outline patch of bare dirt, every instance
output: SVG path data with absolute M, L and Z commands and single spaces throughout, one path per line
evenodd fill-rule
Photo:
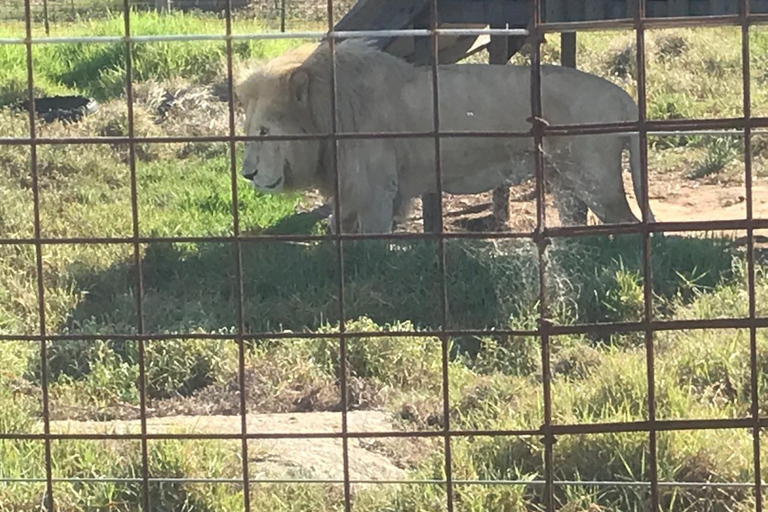
M 650 177 L 650 206 L 658 222 L 716 221 L 746 219 L 746 190 L 743 180 L 724 179 L 698 180 L 689 179 L 677 172 L 667 173 L 653 173 Z M 492 192 L 474 195 L 457 195 L 443 194 L 444 227 L 446 232 L 475 231 L 490 231 L 493 225 L 492 208 Z M 536 205 L 533 182 L 510 188 L 510 215 L 509 230 L 516 232 L 530 232 L 536 227 Z M 753 217 L 768 218 L 768 182 L 761 180 L 753 183 Z M 421 199 L 416 198 L 411 216 L 395 230 L 401 232 L 421 232 L 423 228 Z M 633 212 L 640 218 L 641 212 L 636 200 L 630 174 L 625 172 L 623 178 L 629 204 Z M 560 226 L 560 221 L 551 196 L 546 197 L 546 217 L 548 226 Z M 320 212 L 321 198 L 314 193 L 307 197 L 305 209 Z M 590 225 L 598 222 L 590 213 Z
M 251 478 L 272 478 L 299 473 L 316 478 L 343 479 L 342 442 L 341 438 L 307 438 L 287 438 L 276 440 L 255 440 L 249 443 L 249 456 L 256 471 Z M 350 478 L 360 480 L 389 480 L 406 478 L 406 469 L 418 458 L 425 456 L 432 451 L 433 440 L 427 439 L 369 438 L 371 439 L 349 439 L 349 452 Z M 248 414 L 247 429 L 249 433 L 286 434 L 332 434 L 341 432 L 341 414 L 330 412 L 308 412 L 291 414 Z M 152 434 L 189 433 L 223 435 L 240 434 L 241 422 L 238 416 L 210 416 L 172 416 L 147 419 L 147 433 Z M 90 421 L 51 421 L 50 428 L 53 434 L 137 434 L 141 432 L 140 420 Z M 368 411 L 352 411 L 347 414 L 348 430 L 352 432 L 390 432 L 400 430 L 390 413 L 372 410 Z
M 650 177 L 650 206 L 658 222 L 714 221 L 746 219 L 746 189 L 742 180 L 691 180 L 676 172 L 672 173 L 653 173 Z M 493 229 L 492 202 L 492 192 L 473 195 L 443 195 L 444 227 L 446 232 L 477 231 L 489 231 Z M 518 186 L 510 187 L 510 220 L 508 228 L 514 232 L 530 232 L 536 227 L 536 205 L 533 182 L 529 182 Z M 753 183 L 753 213 L 755 217 L 768 218 L 768 182 L 761 180 Z M 411 216 L 405 222 L 397 226 L 396 232 L 422 232 L 423 224 L 421 198 L 416 198 Z M 320 219 L 332 212 L 329 206 L 324 207 L 322 198 L 315 192 L 307 194 L 299 212 L 314 212 Z M 641 212 L 636 200 L 630 174 L 624 173 L 624 184 L 631 210 L 640 218 Z M 546 197 L 546 217 L 548 226 L 560 226 L 560 221 L 551 196 Z M 590 225 L 598 221 L 590 214 Z

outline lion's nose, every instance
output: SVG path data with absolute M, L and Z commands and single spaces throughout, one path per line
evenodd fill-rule
M 248 180 L 252 180 L 258 173 L 258 170 L 254 170 L 250 173 L 245 173 L 241 174 Z

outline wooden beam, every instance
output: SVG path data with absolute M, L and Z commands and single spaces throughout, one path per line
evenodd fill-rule
M 577 34 L 574 32 L 561 33 L 561 65 L 569 67 L 576 68 L 577 38 Z

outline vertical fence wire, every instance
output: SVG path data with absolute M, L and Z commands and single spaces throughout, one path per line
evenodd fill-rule
M 46 491 L 44 501 L 46 509 L 50 512 L 54 510 L 51 443 L 50 434 L 50 413 L 48 361 L 45 298 L 40 210 L 40 196 L 36 125 L 35 108 L 34 73 L 34 60 L 32 40 L 32 29 L 31 0 L 24 0 L 26 42 L 25 46 L 26 52 L 27 83 L 29 106 L 30 162 L 30 171 L 32 179 L 34 234 L 34 240 L 37 281 L 37 299 L 40 340 L 41 375 L 44 457 L 46 480 Z
M 445 487 L 447 512 L 453 512 L 455 507 L 453 473 L 450 407 L 450 384 L 449 375 L 450 341 L 447 332 L 450 316 L 447 283 L 447 266 L 444 231 L 442 160 L 442 142 L 440 134 L 441 129 L 439 68 L 440 60 L 440 47 L 438 29 L 440 23 L 439 6 L 438 0 L 431 0 L 429 4 L 429 29 L 432 106 L 433 120 L 432 127 L 434 134 L 435 190 L 434 197 L 437 213 L 435 229 L 437 233 L 437 251 L 440 282 L 441 326 L 440 328 L 442 393 L 443 437 Z M 424 222 L 428 222 L 425 216 Z
M 350 469 L 349 465 L 348 388 L 348 338 L 346 334 L 346 311 L 344 241 L 342 237 L 342 228 L 343 224 L 341 201 L 341 192 L 342 188 L 338 157 L 338 144 L 337 77 L 338 65 L 336 53 L 336 41 L 334 37 L 328 37 L 330 95 L 329 99 L 331 131 L 329 142 L 322 142 L 329 149 L 331 165 L 333 170 L 335 198 L 334 202 L 335 241 L 337 262 L 339 327 L 338 335 L 340 364 L 339 369 L 339 377 L 342 442 L 342 463 L 344 502 L 345 512 L 351 512 L 352 508 Z M 329 34 L 334 31 L 334 0 L 327 0 L 327 29 Z
M 233 222 L 233 230 L 235 253 L 235 270 L 237 281 L 236 293 L 237 305 L 236 311 L 237 331 L 236 342 L 238 346 L 238 378 L 241 440 L 242 480 L 244 491 L 243 501 L 244 512 L 250 512 L 251 508 L 250 494 L 248 433 L 247 420 L 247 387 L 245 367 L 246 349 L 244 336 L 245 332 L 244 323 L 244 288 L 242 246 L 240 227 L 238 185 L 235 106 L 233 53 L 232 42 L 232 0 L 226 0 L 225 21 L 228 112 L 229 155 Z
M 652 328 L 653 314 L 653 288 L 651 258 L 651 234 L 648 228 L 650 220 L 648 159 L 647 103 L 645 18 L 646 14 L 646 0 L 638 0 L 635 15 L 638 109 L 638 125 L 639 157 L 641 177 L 641 224 L 645 228 L 642 233 L 643 256 L 642 260 L 643 290 L 643 300 L 644 308 L 643 317 L 646 358 L 647 396 L 647 415 L 649 424 L 648 435 L 648 460 L 650 476 L 650 503 L 652 512 L 658 512 L 660 508 L 658 477 L 656 411 L 654 332 Z
M 533 0 L 530 27 L 530 40 L 532 44 L 530 86 L 530 121 L 532 125 L 536 207 L 536 223 L 533 236 L 537 247 L 539 292 L 538 325 L 542 364 L 542 389 L 544 404 L 544 416 L 541 428 L 542 434 L 541 441 L 544 445 L 544 457 L 543 466 L 545 483 L 543 500 L 546 511 L 551 512 L 555 511 L 554 488 L 554 450 L 555 438 L 552 432 L 552 407 L 551 392 L 549 312 L 546 269 L 547 265 L 547 248 L 549 241 L 547 235 L 544 149 L 544 130 L 546 123 L 543 117 L 541 73 L 541 45 L 543 41 L 543 35 L 540 28 L 542 4 L 541 0 Z
M 743 97 L 743 112 L 745 123 L 743 134 L 746 210 L 746 218 L 748 223 L 747 234 L 747 267 L 749 314 L 750 323 L 749 332 L 750 356 L 750 392 L 751 398 L 750 413 L 752 421 L 754 486 L 756 512 L 762 512 L 761 442 L 760 440 L 759 407 L 758 353 L 757 346 L 755 271 L 755 257 L 754 228 L 750 223 L 754 220 L 753 199 L 752 145 L 751 140 L 752 135 L 751 80 L 750 32 L 749 16 L 750 12 L 750 0 L 740 0 L 741 30 Z
M 134 269 L 135 273 L 136 315 L 136 324 L 137 334 L 141 335 L 145 334 L 145 330 L 143 314 L 143 273 L 140 238 L 137 180 L 133 80 L 133 43 L 130 39 L 131 33 L 131 11 L 130 0 L 124 0 L 123 7 L 125 46 L 125 80 L 127 103 L 127 125 L 129 157 L 132 227 Z M 139 379 L 141 445 L 143 505 L 144 512 L 151 512 L 152 508 L 150 498 L 149 475 L 149 463 L 147 429 L 146 354 L 146 341 L 142 338 L 137 339 L 138 347 Z

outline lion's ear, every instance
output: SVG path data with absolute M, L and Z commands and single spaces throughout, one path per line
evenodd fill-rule
M 304 69 L 297 69 L 291 74 L 289 82 L 290 91 L 292 99 L 302 104 L 306 103 L 308 101 L 309 89 L 309 75 Z

